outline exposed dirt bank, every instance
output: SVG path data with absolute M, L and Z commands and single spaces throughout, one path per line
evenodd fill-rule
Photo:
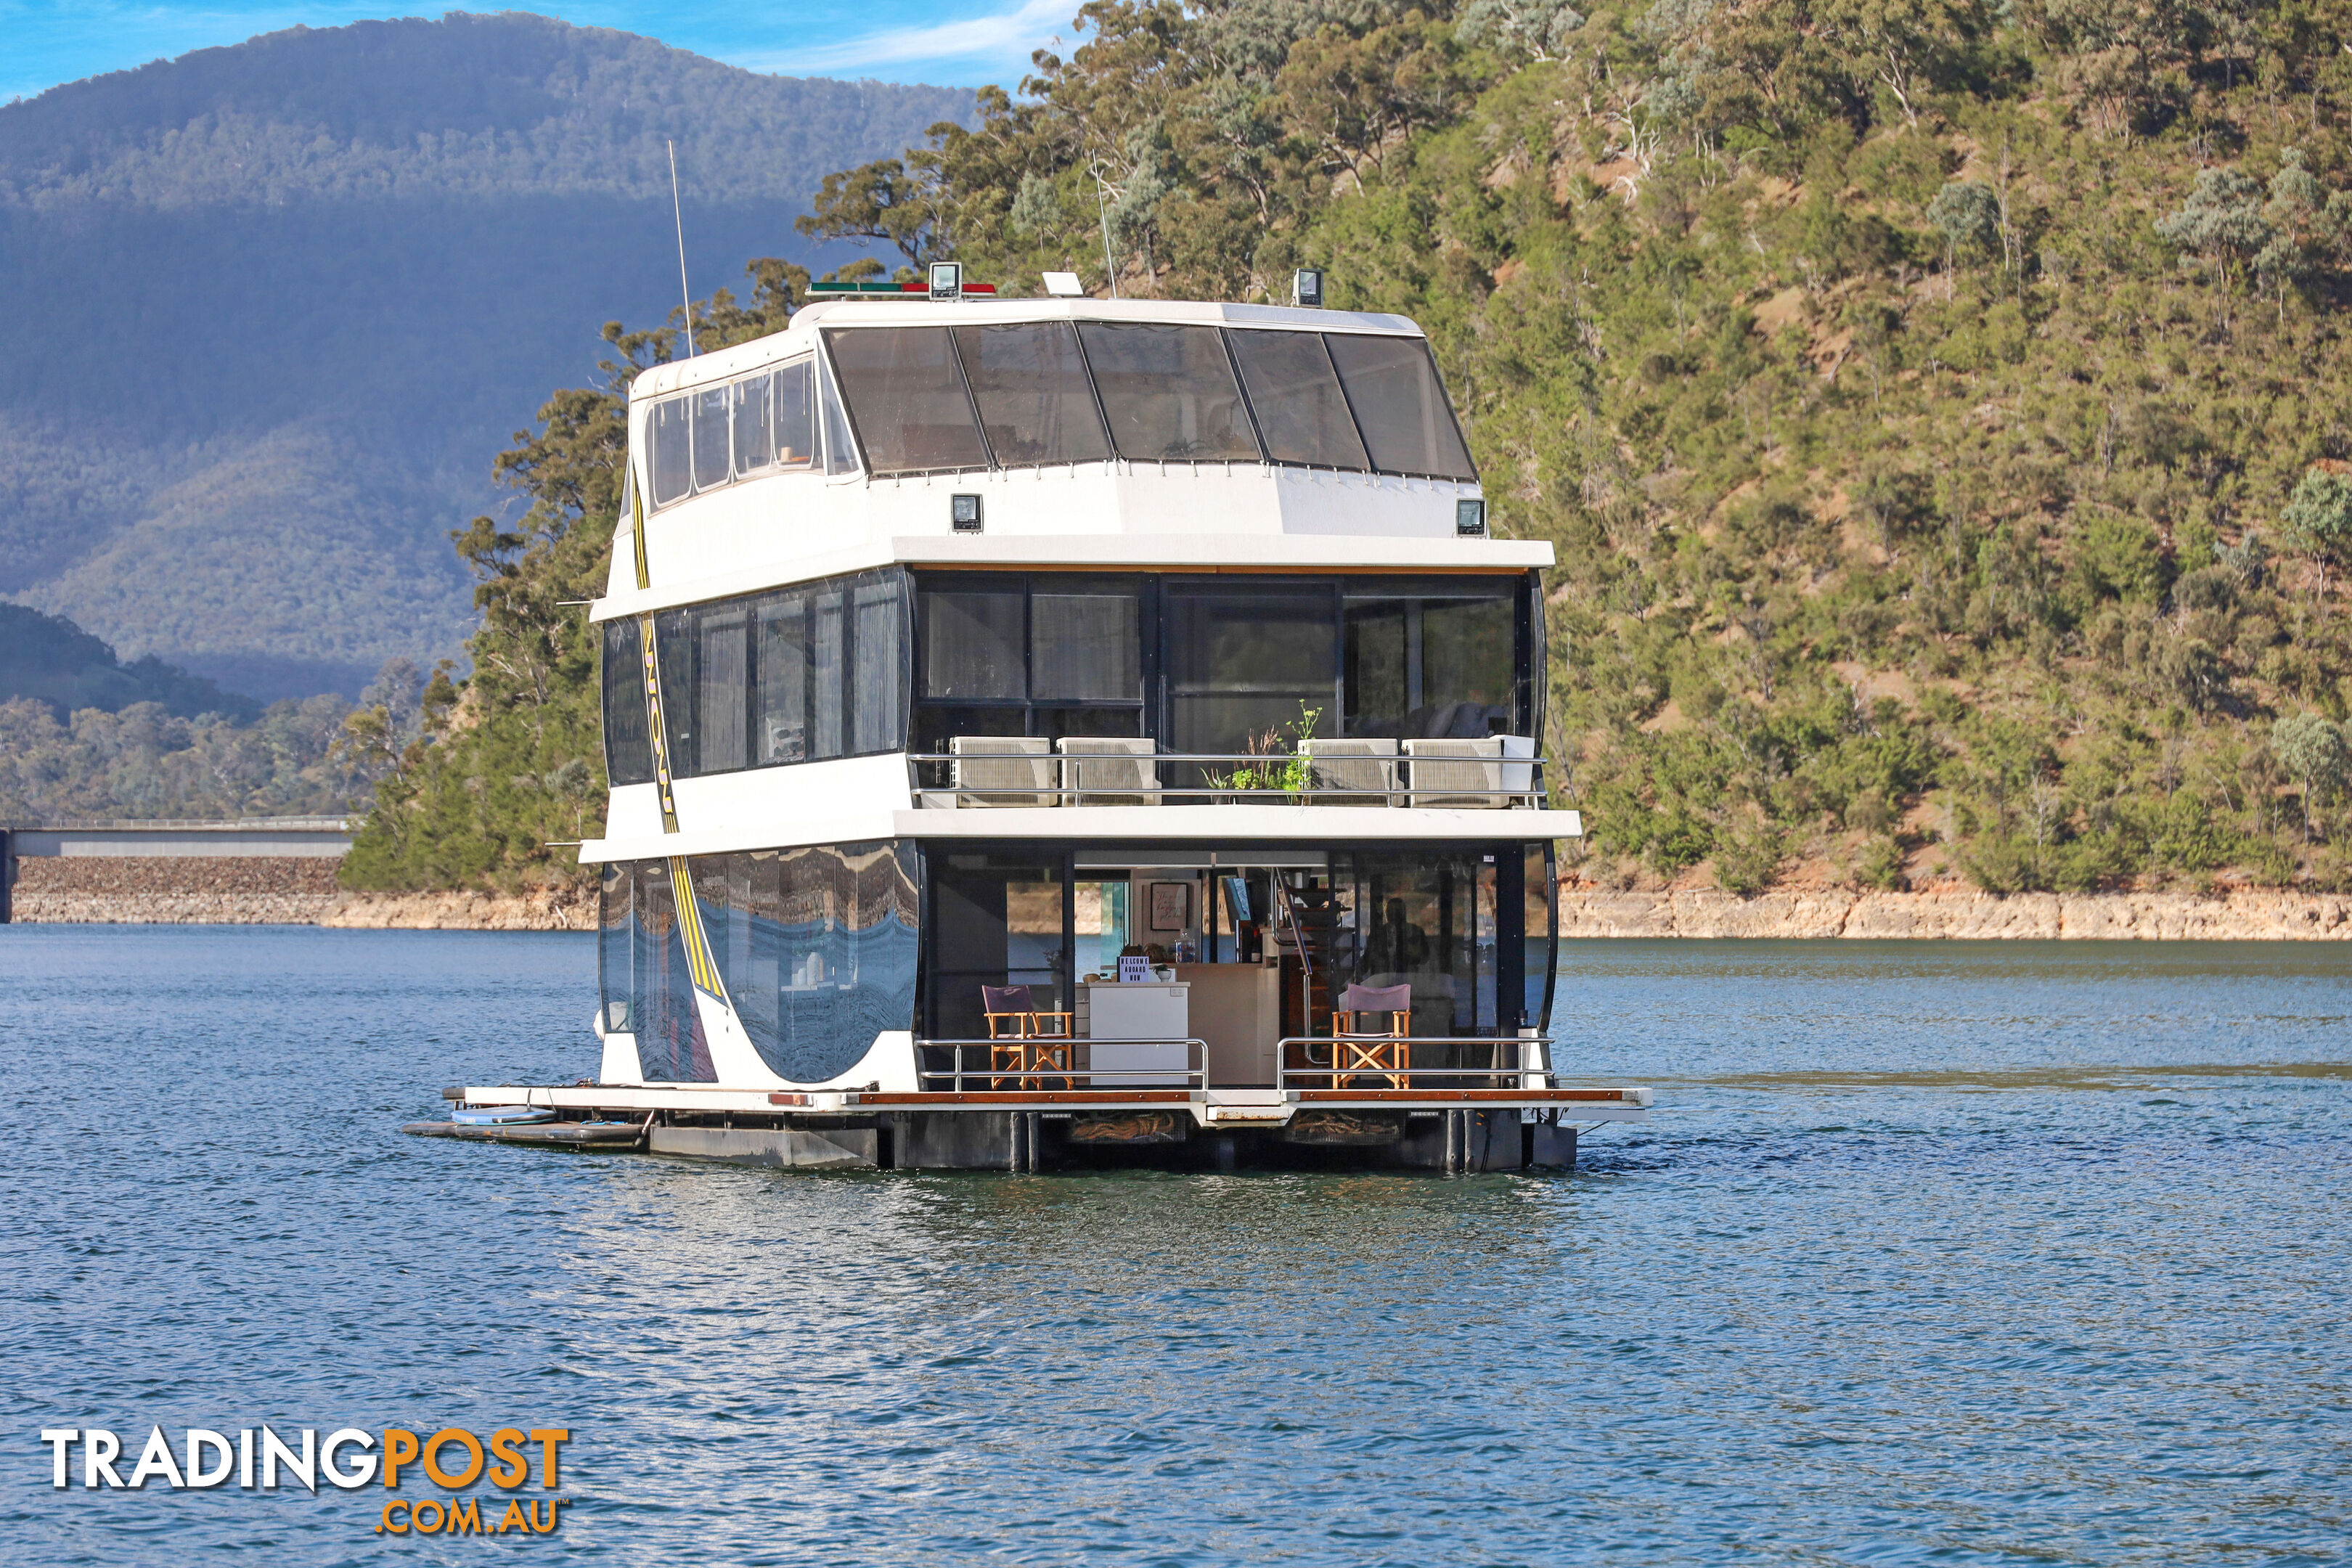
M 2243 890 L 2211 898 L 2182 893 L 2021 894 L 2001 897 L 1971 891 L 1893 893 L 1817 890 L 1769 891 L 1747 899 L 1717 890 L 1624 892 L 1564 888 L 1560 898 L 1564 937 L 1986 940 L 2352 940 L 2352 896 Z
M 26 923 L 312 924 L 352 928 L 532 931 L 592 930 L 595 923 L 595 900 L 547 892 L 516 895 L 471 893 L 354 894 L 336 886 L 337 861 L 326 857 L 92 857 L 23 858 L 12 894 L 12 919 Z

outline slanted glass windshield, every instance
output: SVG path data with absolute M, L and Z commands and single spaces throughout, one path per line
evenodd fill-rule
M 1360 471 L 1370 467 L 1320 335 L 1307 332 L 1235 331 L 1229 335 L 1269 458 L 1273 461 Z
M 692 408 L 695 489 L 710 489 L 725 483 L 730 477 L 729 388 L 724 384 L 693 393 L 688 399 Z
M 993 455 L 1000 467 L 1101 461 L 1109 457 L 1109 445 L 1095 405 L 1072 327 L 1065 321 L 954 328 L 956 345 Z
M 687 399 L 672 398 L 654 405 L 646 426 L 650 448 L 651 486 L 655 505 L 664 505 L 684 498 L 691 489 L 691 458 L 688 407 Z
M 945 327 L 838 330 L 825 334 L 871 472 L 881 474 L 986 468 L 988 460 Z
M 1215 328 L 1132 323 L 1085 322 L 1078 329 L 1119 457 L 1132 461 L 1255 461 L 1261 457 L 1218 331 Z
M 1412 338 L 1328 333 L 1325 339 L 1374 465 L 1380 471 L 1475 480 L 1476 475 L 1450 410 L 1425 341 Z

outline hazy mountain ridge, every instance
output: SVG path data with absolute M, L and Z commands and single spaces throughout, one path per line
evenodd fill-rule
M 447 531 L 509 504 L 490 481 L 489 462 L 546 392 L 593 372 L 604 320 L 659 321 L 678 297 L 666 142 L 675 138 L 695 292 L 739 283 L 746 255 L 822 256 L 791 226 L 824 170 L 896 149 L 973 101 L 953 89 L 763 78 L 629 35 L 512 13 L 292 30 L 68 86 L 0 108 L 0 297 L 11 301 L 12 374 L 0 388 L 0 591 L 70 616 L 131 657 L 152 653 L 267 699 L 359 686 L 386 658 L 453 654 L 473 617 L 469 583 L 448 551 Z
M 667 140 L 677 143 L 681 185 L 692 200 L 730 202 L 770 197 L 799 205 L 845 145 L 887 145 L 909 125 L 968 116 L 972 95 L 952 89 L 766 77 L 670 48 L 651 38 L 519 13 L 463 15 L 370 23 L 327 30 L 299 27 L 73 84 L 0 109 L 0 203 L 36 206 L 100 199 L 170 207 L 220 202 L 540 192 L 667 198 Z

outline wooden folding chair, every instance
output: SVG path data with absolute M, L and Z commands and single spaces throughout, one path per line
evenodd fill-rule
M 1344 990 L 1334 1011 L 1333 1088 L 1355 1087 L 1347 1081 L 1356 1076 L 1384 1077 L 1390 1088 L 1405 1088 L 1412 1007 L 1410 984 L 1377 988 L 1352 984 Z
M 1001 987 L 983 985 L 983 1015 L 988 1026 L 991 1046 L 991 1089 L 1008 1088 L 1003 1072 L 1014 1078 L 1009 1088 L 1041 1089 L 1048 1087 L 1041 1074 L 1051 1071 L 1064 1075 L 1064 1082 L 1074 1067 L 1071 1012 L 1036 1009 L 1031 988 L 1025 985 Z

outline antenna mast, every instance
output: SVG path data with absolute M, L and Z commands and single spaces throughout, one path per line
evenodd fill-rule
M 684 310 L 686 357 L 694 357 L 695 350 L 690 288 L 688 283 L 687 267 L 676 164 L 674 139 L 667 142 L 673 190 L 673 205 L 680 270 L 682 300 Z
M 1116 300 L 1118 297 L 1116 272 L 1112 258 L 1111 232 L 1108 222 L 1104 183 L 1098 166 L 1091 171 L 1097 184 L 1098 211 L 1101 220 L 1108 286 L 1110 299 Z

